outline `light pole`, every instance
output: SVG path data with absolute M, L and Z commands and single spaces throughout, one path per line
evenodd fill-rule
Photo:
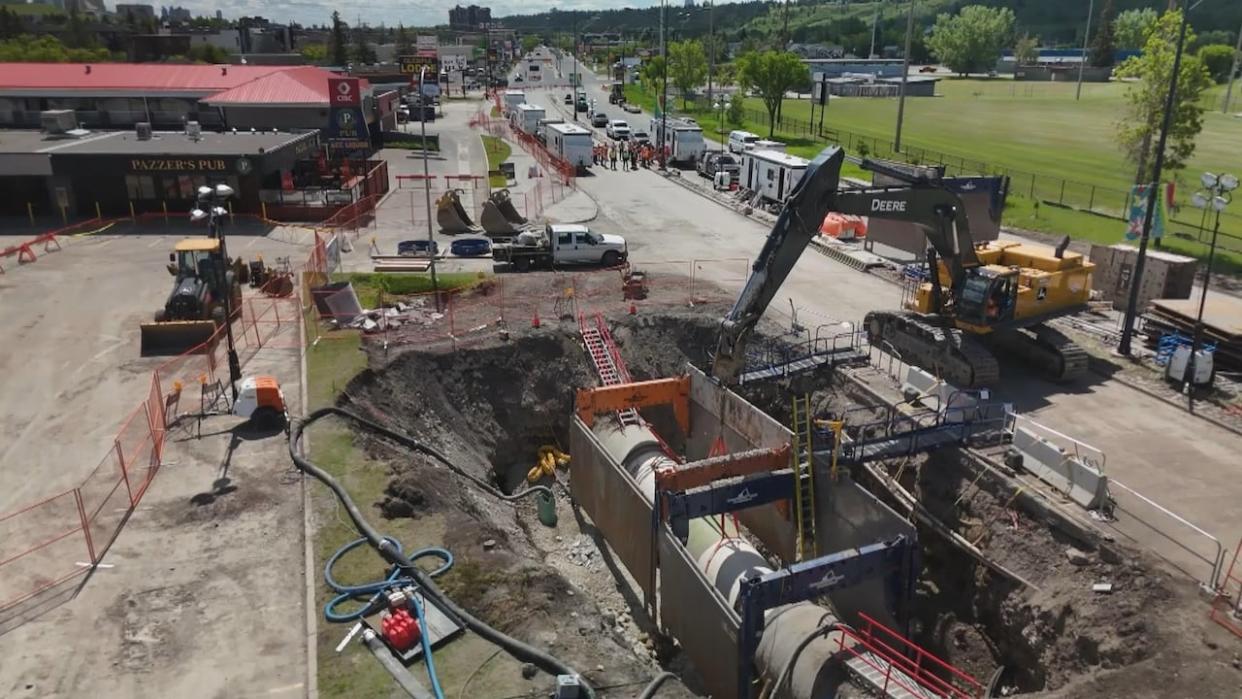
M 1224 114 L 1228 114 L 1231 104 L 1234 85 L 1242 60 L 1242 27 L 1240 27 L 1238 33 L 1237 44 L 1232 64 L 1222 110 Z
M 720 151 L 723 153 L 725 149 L 725 130 L 724 123 L 725 101 L 723 93 L 718 100 L 712 103 L 712 109 L 719 109 L 719 125 L 718 132 Z
M 659 160 L 661 168 L 666 168 L 666 161 L 667 157 L 665 154 L 668 149 L 666 142 L 667 136 L 667 113 L 668 109 L 667 98 L 668 76 L 669 68 L 667 55 L 665 34 L 666 28 L 666 0 L 661 0 L 660 13 L 660 52 L 663 63 L 662 77 L 661 116 L 659 139 L 660 146 L 659 153 Z
M 197 206 L 190 213 L 192 222 L 206 219 L 210 237 L 218 240 L 220 245 L 221 266 L 216 271 L 218 289 L 222 290 L 229 377 L 232 398 L 235 402 L 238 397 L 237 381 L 241 379 L 241 369 L 232 331 L 232 280 L 229 273 L 230 263 L 225 237 L 222 218 L 228 214 L 228 210 L 221 205 L 234 194 L 234 190 L 226 184 L 218 184 L 214 186 L 200 186 L 197 191 Z
M 1123 322 L 1122 334 L 1118 346 L 1118 353 L 1124 356 L 1130 356 L 1133 332 L 1138 302 L 1138 293 L 1145 266 L 1147 248 L 1154 219 L 1160 180 L 1164 163 L 1166 147 L 1176 101 L 1177 87 L 1188 25 L 1188 13 L 1204 1 L 1200 0 L 1184 11 L 1179 31 L 1179 36 L 1164 111 L 1164 116 L 1157 147 L 1144 218 L 1134 270 L 1131 280 Z
M 713 80 L 715 56 L 714 25 L 714 2 L 708 3 L 709 13 L 709 68 L 707 80 L 707 99 L 708 103 L 714 104 L 713 97 Z
M 1091 24 L 1093 17 L 1093 12 L 1094 0 L 1090 0 L 1083 44 L 1082 54 L 1079 66 L 1076 91 L 1076 101 L 1080 99 L 1081 95 L 1085 67 L 1087 60 L 1087 52 L 1090 39 Z
M 908 74 L 910 69 L 914 20 L 915 1 L 911 0 L 907 17 L 907 27 L 900 87 L 900 92 L 894 144 L 894 151 L 901 152 L 901 141 L 904 118 L 904 112 L 907 89 Z M 826 90 L 826 82 L 821 88 Z
M 1196 193 L 1192 198 L 1193 205 L 1204 210 L 1204 217 L 1209 209 L 1214 210 L 1215 219 L 1193 336 L 1190 355 L 1182 381 L 1187 391 L 1189 412 L 1193 412 L 1196 364 L 1196 355 L 1202 340 L 1203 328 L 1203 318 L 1210 282 L 1220 223 L 1220 215 L 1232 201 L 1232 192 L 1238 188 L 1239 181 L 1236 176 L 1229 174 L 1216 175 L 1209 172 L 1202 175 L 1200 180 L 1205 190 Z
M 424 175 L 425 200 L 427 215 L 427 235 L 430 266 L 430 273 L 437 313 L 441 310 L 436 271 L 436 254 L 432 221 L 429 168 L 426 144 L 426 113 L 424 81 L 427 68 L 424 64 L 420 71 L 419 82 L 420 129 L 423 146 L 423 153 L 422 158 Z

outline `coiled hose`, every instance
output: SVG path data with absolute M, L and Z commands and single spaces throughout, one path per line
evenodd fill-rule
M 421 570 L 404 554 L 396 543 L 379 535 L 364 517 L 344 487 L 333 477 L 300 455 L 299 450 L 302 435 L 306 427 L 323 418 L 333 415 L 351 420 L 408 448 L 424 453 L 501 499 L 510 501 L 538 491 L 552 495 L 551 489 L 541 486 L 530 487 L 518 494 L 507 496 L 460 469 L 437 450 L 414 438 L 337 407 L 325 407 L 313 411 L 303 419 L 294 422 L 290 428 L 289 449 L 291 459 L 299 469 L 317 479 L 333 491 L 358 531 L 385 560 L 407 572 L 424 593 L 473 632 L 502 648 L 518 661 L 531 663 L 544 672 L 554 675 L 578 675 L 587 699 L 594 699 L 595 692 L 574 669 L 554 656 L 510 636 L 488 625 L 453 602 L 435 583 L 431 576 Z
M 325 564 L 323 575 L 326 584 L 339 594 L 324 605 L 324 615 L 327 620 L 334 623 L 343 623 L 357 620 L 374 612 L 376 605 L 383 605 L 382 592 L 393 587 L 401 588 L 416 583 L 412 577 L 402 575 L 402 568 L 394 565 L 385 580 L 358 585 L 345 585 L 337 581 L 332 574 L 332 570 L 341 557 L 355 548 L 369 541 L 365 538 L 359 538 L 340 548 L 331 556 Z M 437 556 L 445 562 L 439 567 L 428 574 L 435 578 L 450 569 L 453 563 L 453 557 L 448 550 L 436 547 L 430 547 L 415 551 L 408 557 L 411 561 L 430 556 Z M 371 596 L 367 604 L 352 612 L 341 613 L 336 611 L 337 605 L 362 596 Z M 401 551 L 400 543 L 388 537 L 383 537 Z

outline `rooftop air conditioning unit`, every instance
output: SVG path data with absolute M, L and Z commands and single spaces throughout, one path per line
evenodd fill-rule
M 199 142 L 202 138 L 202 130 L 200 122 L 196 121 L 189 121 L 186 125 L 186 134 L 192 141 Z
M 153 132 L 151 124 L 148 122 L 139 122 L 135 124 L 137 140 L 146 141 L 152 139 Z
M 74 110 L 68 109 L 59 109 L 55 110 L 47 110 L 40 112 L 41 129 L 45 133 L 58 135 L 65 134 L 78 127 Z

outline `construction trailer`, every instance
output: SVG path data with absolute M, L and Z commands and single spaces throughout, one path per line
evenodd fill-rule
M 693 166 L 705 154 L 706 147 L 702 130 L 696 122 L 671 117 L 666 119 L 656 117 L 651 120 L 648 133 L 653 134 L 656 141 L 662 141 L 669 154 L 668 159 L 671 164 Z
M 743 153 L 740 177 L 742 187 L 754 192 L 760 197 L 774 201 L 783 203 L 801 178 L 809 163 L 807 160 L 781 151 L 756 149 Z
M 591 132 L 584 128 L 575 124 L 563 123 L 549 123 L 547 127 L 547 149 L 555 156 L 573 165 L 580 170 L 584 170 L 592 165 L 592 148 L 593 144 Z
M 503 110 L 506 115 L 513 111 L 517 106 L 526 102 L 526 96 L 523 90 L 511 89 L 504 92 L 503 99 Z
M 546 110 L 541 106 L 528 103 L 518 105 L 510 114 L 511 124 L 514 128 L 533 137 L 536 133 L 539 122 L 546 117 Z
M 547 144 L 548 128 L 550 124 L 560 124 L 565 123 L 563 118 L 545 118 L 538 121 L 534 135 L 541 143 Z

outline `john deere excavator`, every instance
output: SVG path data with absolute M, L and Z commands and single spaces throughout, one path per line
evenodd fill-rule
M 860 167 L 905 181 L 904 186 L 841 190 L 839 183 L 845 152 L 836 146 L 824 149 L 807 168 L 770 233 L 741 294 L 723 321 L 712 373 L 721 380 L 730 383 L 743 368 L 747 338 L 829 212 L 894 219 L 915 223 L 927 236 L 929 269 L 937 270 L 908 293 L 901 311 L 875 311 L 865 317 L 866 330 L 872 344 L 883 348 L 961 388 L 984 387 L 1000 378 L 994 352 L 1005 352 L 1032 362 L 1049 378 L 1068 381 L 1085 372 L 1086 353 L 1058 331 L 1043 324 L 1047 319 L 1083 310 L 1090 294 L 1092 264 L 1067 250 L 1068 238 L 1054 250 L 1023 244 L 1003 243 L 973 244 L 964 205 L 957 195 L 933 181 L 878 162 L 862 159 Z
M 154 322 L 141 324 L 141 351 L 143 355 L 180 354 L 208 340 L 225 321 L 225 294 L 229 293 L 234 316 L 241 308 L 241 286 L 222 249 L 219 238 L 190 238 L 178 242 L 169 257 L 168 271 L 176 279 L 163 308 L 155 311 Z

